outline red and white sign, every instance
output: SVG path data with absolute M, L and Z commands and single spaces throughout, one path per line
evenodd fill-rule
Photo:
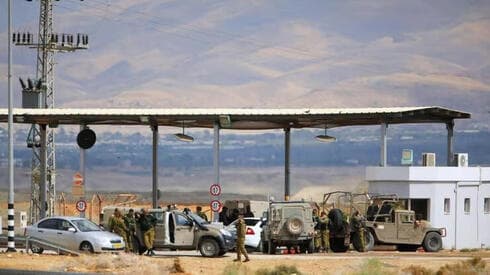
M 210 207 L 213 212 L 217 212 L 221 211 L 222 205 L 222 203 L 221 202 L 217 200 L 213 200 L 212 202 L 211 200 Z
M 80 201 L 77 201 L 76 206 L 77 211 L 82 212 L 86 211 L 87 205 L 86 201 L 82 200 L 78 200 Z
M 212 184 L 210 187 L 210 194 L 213 196 L 219 196 L 221 193 L 221 186 L 217 184 Z
M 83 183 L 83 176 L 78 172 L 76 172 L 73 177 L 73 184 L 78 185 L 82 185 Z

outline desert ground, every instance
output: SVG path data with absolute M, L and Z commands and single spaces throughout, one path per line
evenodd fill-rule
M 121 274 L 295 274 L 431 274 L 441 270 L 445 274 L 490 274 L 490 251 L 466 251 L 465 252 L 447 251 L 436 253 L 412 252 L 385 252 L 375 251 L 364 253 L 353 252 L 332 254 L 265 255 L 258 253 L 251 254 L 251 261 L 247 263 L 240 263 L 232 262 L 236 255 L 228 252 L 224 257 L 216 258 L 204 258 L 194 251 L 189 252 L 181 251 L 174 252 L 168 251 L 159 251 L 155 257 L 139 256 L 125 253 L 96 255 L 67 256 L 52 254 L 0 253 L 0 269 L 18 269 L 36 271 L 61 272 L 77 272 Z M 279 270 L 281 265 L 285 273 L 266 273 Z

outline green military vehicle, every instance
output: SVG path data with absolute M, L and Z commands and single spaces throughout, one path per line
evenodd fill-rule
M 285 246 L 289 248 L 299 246 L 301 252 L 305 252 L 312 253 L 314 250 L 314 224 L 312 216 L 313 208 L 310 203 L 302 202 L 270 202 L 267 214 L 267 220 L 263 228 L 261 235 L 262 252 L 269 254 L 276 254 L 276 248 L 280 246 Z
M 211 224 L 207 222 L 194 213 L 187 211 L 176 210 L 166 211 L 163 209 L 149 209 L 148 213 L 156 217 L 154 250 L 166 249 L 175 250 L 199 250 L 202 256 L 207 257 L 215 257 L 224 255 L 227 251 L 232 249 L 235 245 L 235 237 L 227 230 L 222 228 L 218 225 Z M 136 231 L 136 235 L 133 239 L 133 251 L 142 254 L 146 249 L 144 242 L 143 234 L 137 224 Z M 103 212 L 104 214 L 101 220 L 107 222 L 116 207 L 106 207 Z M 130 209 L 127 207 L 117 207 L 125 214 Z
M 396 208 L 398 204 L 396 200 L 384 200 L 378 208 L 374 212 L 368 208 L 366 226 L 366 234 L 370 235 L 366 244 L 366 249 L 371 250 L 375 244 L 387 244 L 396 245 L 398 250 L 403 251 L 415 251 L 421 246 L 428 252 L 436 252 L 442 249 L 442 239 L 446 234 L 445 228 L 435 228 L 431 226 L 429 222 L 422 220 L 416 220 L 416 215 L 414 211 Z
M 374 245 L 396 245 L 398 250 L 403 251 L 414 251 L 421 246 L 428 252 L 434 252 L 439 251 L 442 247 L 442 239 L 446 234 L 445 228 L 437 228 L 431 227 L 427 221 L 420 220 L 416 220 L 416 214 L 414 211 L 403 209 L 401 202 L 396 195 L 376 195 L 364 193 L 357 194 L 343 191 L 337 191 L 324 194 L 323 209 L 330 209 L 328 216 L 330 220 L 329 228 L 330 232 L 330 241 L 331 249 L 335 252 L 344 252 L 348 250 L 351 242 L 356 251 L 368 251 L 373 249 Z M 364 247 L 356 240 L 352 236 L 350 221 L 351 214 L 356 210 L 364 214 L 365 219 L 362 223 L 362 230 L 364 234 Z

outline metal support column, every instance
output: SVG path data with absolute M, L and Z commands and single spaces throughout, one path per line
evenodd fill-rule
M 152 135 L 152 207 L 157 209 L 158 205 L 158 144 L 159 138 L 158 129 L 158 125 L 151 125 Z
M 290 195 L 290 128 L 286 128 L 284 129 L 285 135 L 285 180 L 284 199 L 285 201 L 289 201 Z
M 218 122 L 214 122 L 214 133 L 213 154 L 213 164 L 215 181 L 214 184 L 220 185 L 220 132 L 220 127 Z M 219 212 L 215 211 L 214 210 L 212 219 L 214 222 L 218 222 L 219 218 Z
M 454 150 L 453 146 L 454 142 L 454 120 L 449 121 L 451 122 L 446 123 L 447 135 L 447 166 L 452 166 L 453 164 L 453 156 Z
M 83 179 L 83 183 L 82 181 L 83 187 L 83 194 L 80 198 L 80 199 L 85 201 L 86 180 L 86 171 L 85 166 L 86 160 L 85 162 L 86 156 L 86 150 L 80 147 L 79 146 L 80 154 L 80 163 L 79 167 L 80 173 Z M 79 214 L 80 217 L 84 218 L 85 216 L 85 211 L 81 211 Z M 85 125 L 81 125 L 80 128 L 80 132 L 87 128 L 87 126 Z
M 15 252 L 15 241 L 14 218 L 15 214 L 14 207 L 14 166 L 13 133 L 13 108 L 12 85 L 11 81 L 12 73 L 12 62 L 11 41 L 10 37 L 12 36 L 12 17 L 11 0 L 8 0 L 8 70 L 8 139 L 8 175 L 9 183 L 8 206 L 8 245 L 7 252 Z
M 44 218 L 46 217 L 47 203 L 46 197 L 47 191 L 47 130 L 46 132 L 47 125 L 41 123 L 40 128 L 40 184 L 39 193 L 40 197 L 40 219 Z
M 386 123 L 382 123 L 381 126 L 381 139 L 380 158 L 380 166 L 384 167 L 387 166 L 387 130 L 388 126 Z

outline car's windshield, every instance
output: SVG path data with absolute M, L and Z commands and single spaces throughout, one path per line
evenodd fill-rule
M 189 216 L 195 221 L 200 224 L 207 224 L 210 222 L 208 222 L 196 214 L 194 213 L 190 213 Z
M 72 220 L 72 222 L 79 230 L 83 232 L 96 231 L 101 231 L 101 228 L 94 223 L 88 220 L 82 219 L 78 219 L 76 220 Z

